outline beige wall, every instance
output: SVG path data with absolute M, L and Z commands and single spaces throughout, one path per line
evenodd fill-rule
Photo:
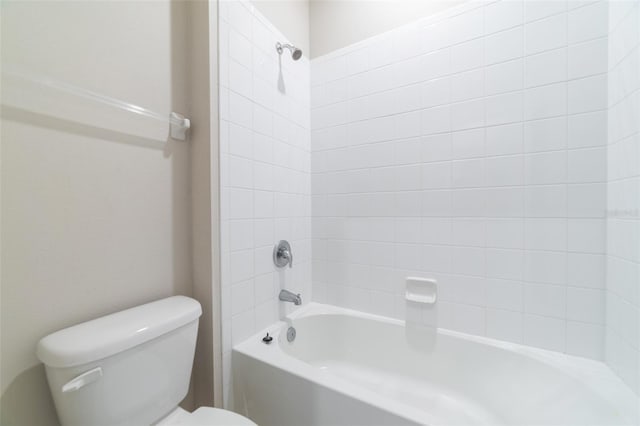
M 192 175 L 190 143 L 167 140 L 168 126 L 27 83 L 4 76 L 2 83 L 2 115 L 0 141 L 2 208 L 0 349 L 1 425 L 47 425 L 57 423 L 41 363 L 35 357 L 36 342 L 48 333 L 101 315 L 174 294 L 198 295 L 205 310 L 203 330 L 213 335 L 211 247 L 197 263 L 192 255 L 191 214 L 200 207 L 191 203 L 191 180 L 208 179 L 204 188 L 193 185 L 200 195 L 205 191 L 208 210 L 218 197 L 211 192 L 211 164 L 198 168 Z M 146 2 L 2 2 L 2 69 L 33 72 L 165 113 L 173 110 L 194 115 L 194 131 L 209 156 L 209 144 L 217 142 L 206 125 L 211 110 L 199 111 L 199 105 L 210 103 L 208 87 L 200 80 L 209 78 L 208 70 L 199 74 L 187 63 L 195 57 L 188 53 L 189 27 L 193 19 L 185 3 L 164 1 Z M 205 392 L 196 402 L 212 400 L 211 368 L 194 384 Z M 212 365 L 212 341 L 199 348 L 199 365 Z M 208 97 L 192 106 L 188 98 L 202 87 Z M 210 246 L 217 244 L 211 231 L 206 229 Z M 198 284 L 193 292 L 193 274 Z
M 280 31 L 295 45 L 303 50 L 304 56 L 310 58 L 310 52 L 309 9 L 309 0 L 251 0 L 252 4 Z
M 193 290 L 193 297 L 200 301 L 204 308 L 199 329 L 192 381 L 195 397 L 195 406 L 211 405 L 222 406 L 221 346 L 220 309 L 219 225 L 218 128 L 218 116 L 217 15 L 218 11 L 215 2 L 194 1 L 188 4 L 188 14 L 189 23 L 187 31 L 190 58 L 189 113 L 193 123 L 190 136 L 191 158 L 191 179 Z
M 384 32 L 464 2 L 464 0 L 252 0 L 251 3 L 291 41 L 303 50 L 306 57 L 313 58 L 330 52 Z
M 310 0 L 310 49 L 312 58 L 320 56 L 370 37 L 398 27 L 405 24 L 463 2 L 462 0 Z

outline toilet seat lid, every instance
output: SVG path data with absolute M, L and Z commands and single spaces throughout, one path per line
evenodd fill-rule
M 254 422 L 249 419 L 234 412 L 226 410 L 209 407 L 200 407 L 184 418 L 180 424 L 182 425 L 195 426 L 257 426 Z

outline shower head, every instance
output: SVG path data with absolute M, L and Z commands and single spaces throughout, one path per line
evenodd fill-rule
M 291 51 L 292 59 L 296 61 L 300 59 L 302 55 L 302 51 L 298 48 L 290 44 L 282 44 L 279 42 L 277 43 L 276 44 L 276 48 L 277 52 L 281 55 L 283 51 L 284 47 L 285 48 Z

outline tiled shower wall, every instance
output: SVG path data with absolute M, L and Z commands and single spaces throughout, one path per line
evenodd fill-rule
M 301 294 L 305 303 L 311 299 L 310 146 L 309 61 L 304 57 L 295 63 L 286 52 L 280 59 L 275 48 L 276 41 L 286 42 L 286 38 L 246 1 L 221 1 L 219 27 L 220 111 L 221 253 L 223 340 L 223 361 L 225 398 L 229 388 L 230 356 L 232 345 L 278 320 L 281 307 L 276 296 L 282 287 Z M 272 252 L 275 243 L 280 239 L 288 240 L 292 246 L 295 268 L 278 270 L 273 265 Z
M 606 361 L 636 393 L 640 393 L 640 1 L 627 1 L 610 2 L 609 69 L 609 98 L 608 193 L 607 252 Z
M 608 5 L 602 1 L 525 1 L 472 2 L 330 54 L 312 61 L 312 155 L 313 283 L 314 300 L 400 318 L 416 310 L 404 301 L 404 276 L 436 277 L 439 284 L 438 321 L 442 327 L 599 359 L 604 356 L 605 290 L 605 214 L 606 204 Z

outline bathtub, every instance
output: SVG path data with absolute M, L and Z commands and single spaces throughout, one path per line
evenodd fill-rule
M 286 322 L 279 322 L 234 347 L 232 355 L 233 376 L 230 407 L 253 420 L 261 426 L 370 425 L 638 425 L 640 400 L 605 364 L 591 360 L 447 330 L 422 328 L 401 321 L 320 304 L 311 303 L 288 317 Z M 297 332 L 294 342 L 287 342 L 286 331 L 292 324 Z M 269 345 L 261 341 L 267 331 L 274 339 Z

